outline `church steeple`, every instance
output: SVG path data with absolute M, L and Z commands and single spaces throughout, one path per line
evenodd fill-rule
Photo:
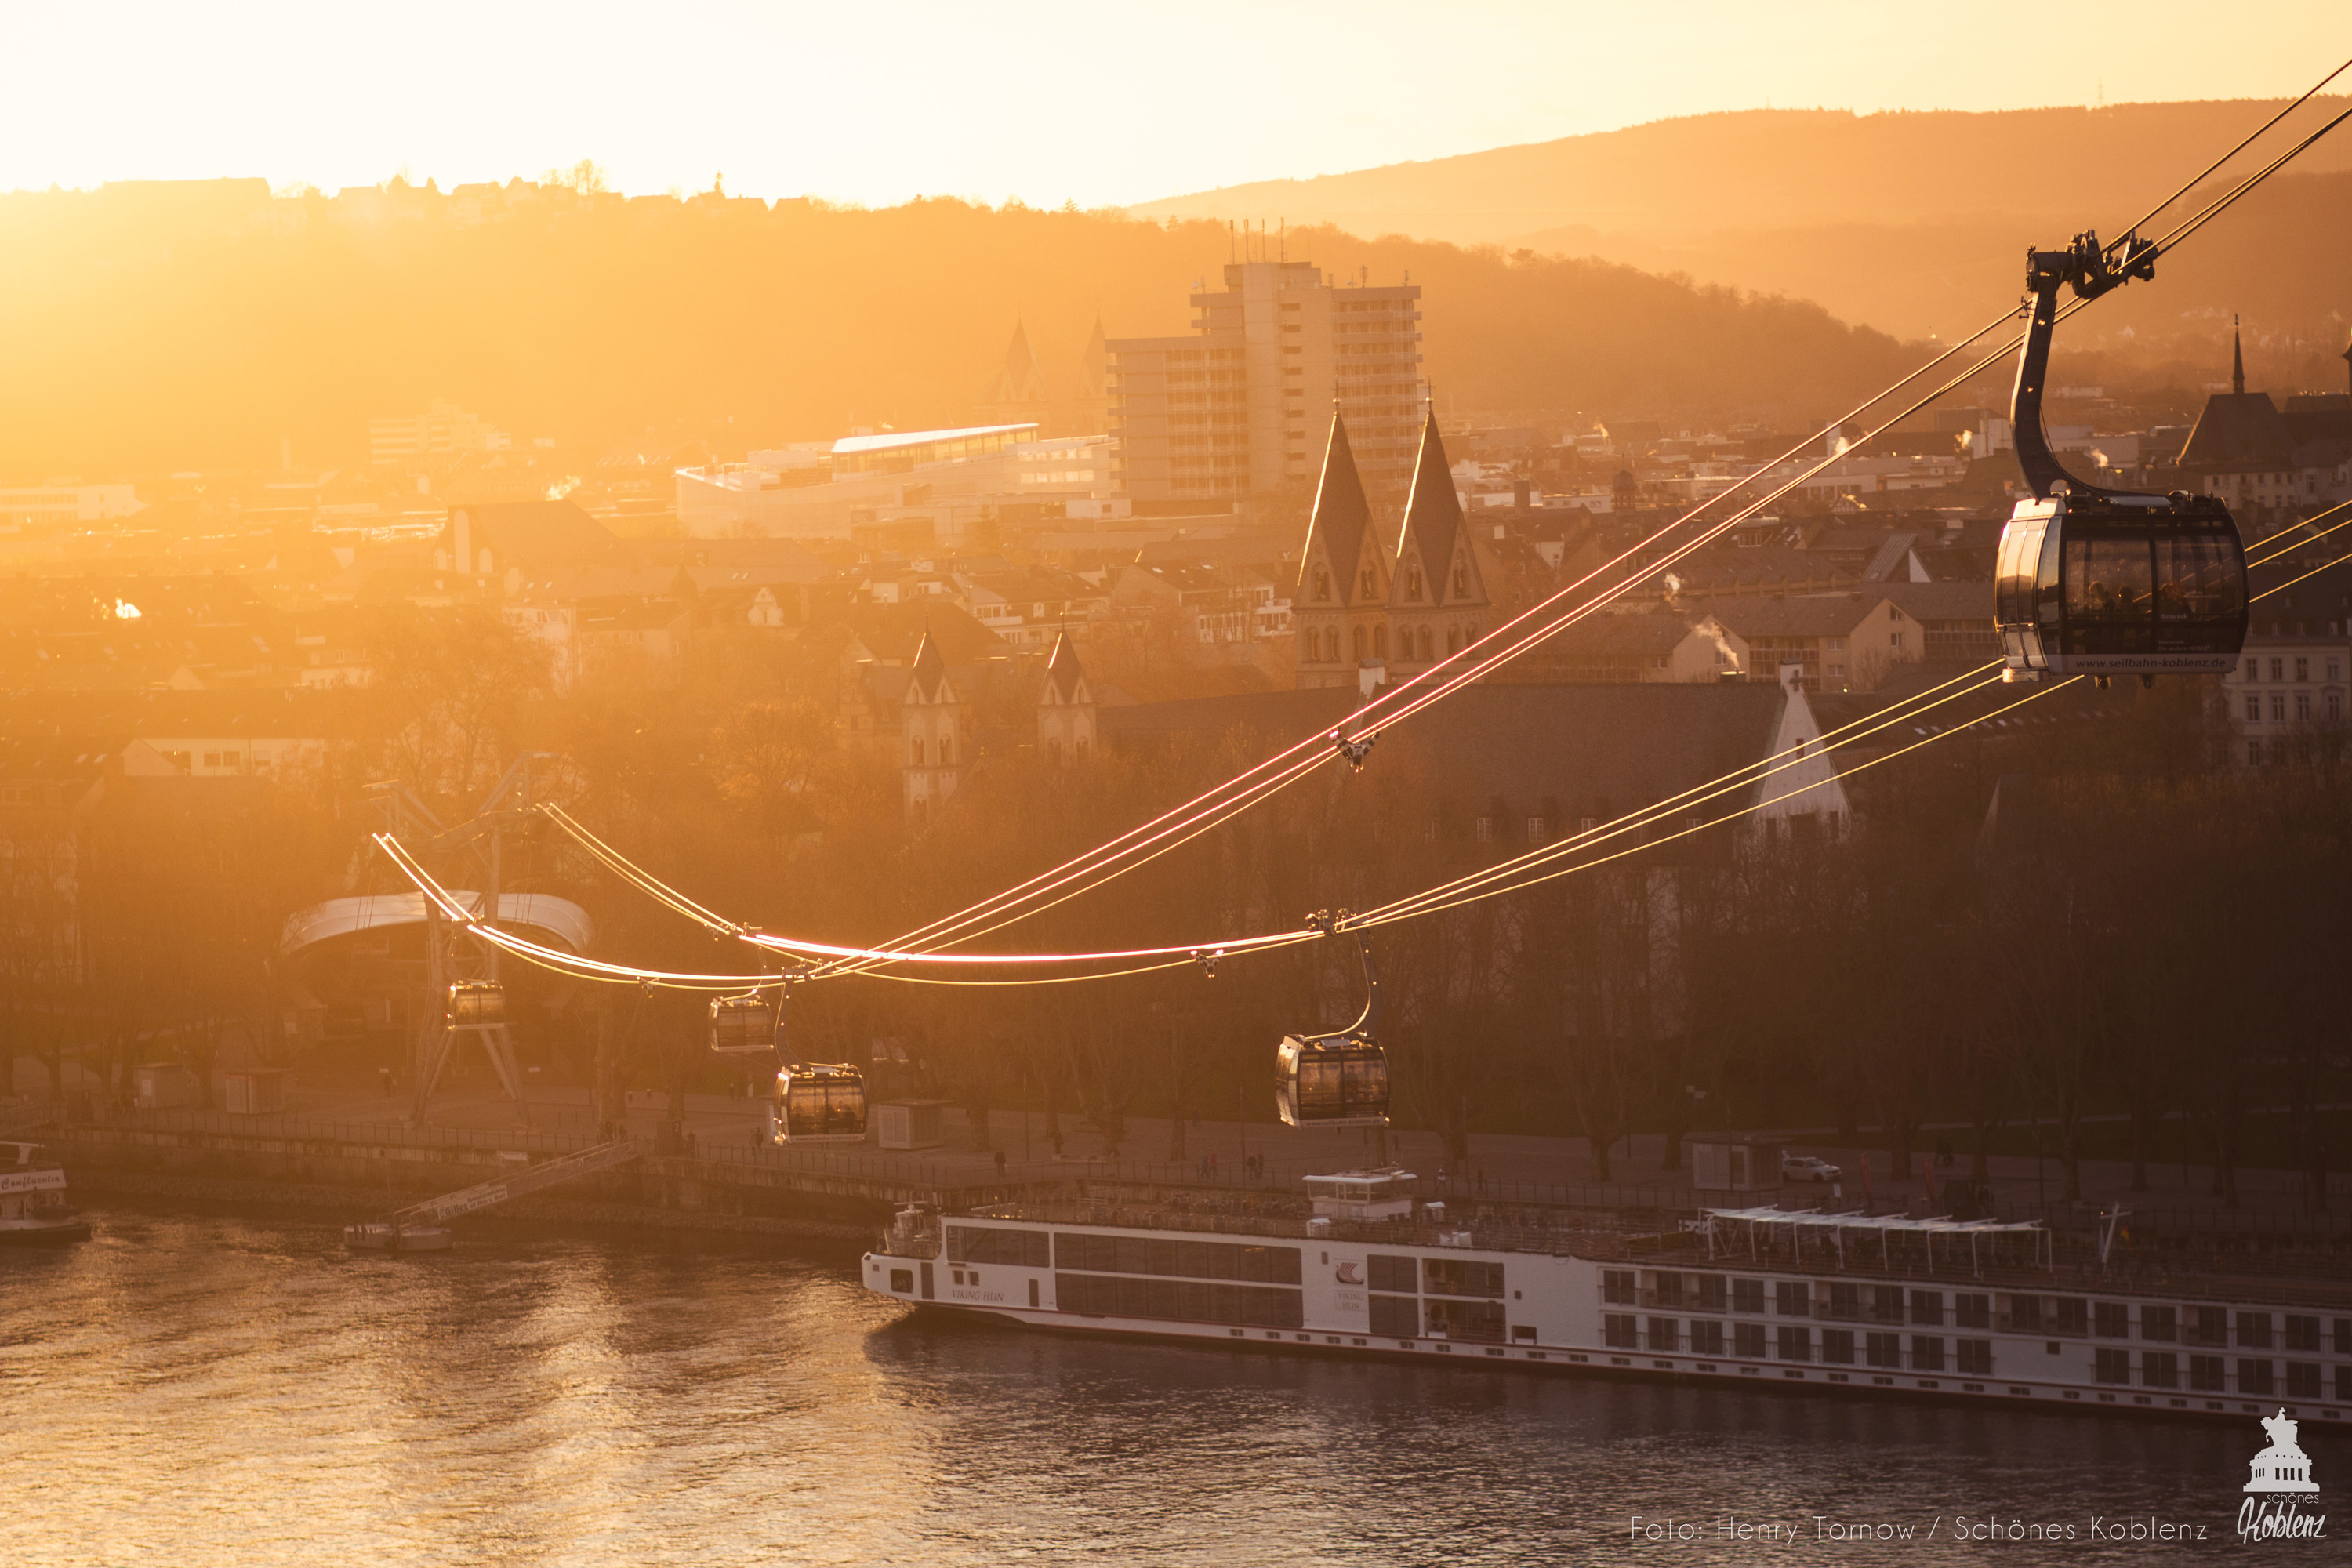
M 1335 403 L 1324 461 L 1292 598 L 1293 619 L 1299 634 L 1297 684 L 1302 688 L 1359 684 L 1378 679 L 1377 669 L 1389 657 L 1388 605 L 1392 563 L 1383 541 L 1371 524 L 1370 511 L 1341 416 Z
M 947 679 L 946 662 L 932 637 L 927 623 L 911 663 L 915 684 L 919 688 L 927 700 L 932 700 Z
M 1319 603 L 1356 604 L 1370 597 L 1360 568 L 1370 520 L 1369 505 L 1341 416 L 1335 402 L 1323 465 L 1301 560 L 1300 597 L 1310 596 Z M 1318 580 L 1313 575 L 1318 568 L 1328 569 L 1328 580 Z
M 1038 741 L 1040 752 L 1054 763 L 1087 757 L 1096 738 L 1097 700 L 1066 630 L 1057 636 L 1046 663 L 1038 705 Z
M 1397 566 L 1391 594 L 1392 669 L 1408 674 L 1432 666 L 1475 640 L 1489 603 L 1432 405 L 1426 416 L 1409 499 L 1396 548 Z
M 2246 390 L 2242 353 L 2242 347 L 2238 317 L 2233 313 L 2233 361 L 2232 393 L 2242 397 Z

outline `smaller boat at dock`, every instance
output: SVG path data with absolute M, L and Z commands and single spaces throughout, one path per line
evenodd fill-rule
M 0 1247 L 60 1245 L 89 1239 L 91 1227 L 66 1201 L 67 1175 L 61 1164 L 48 1154 L 45 1144 L 0 1140 Z
M 399 1253 L 446 1250 L 452 1246 L 452 1232 L 446 1226 L 429 1224 L 402 1224 L 388 1219 L 348 1224 L 342 1232 L 347 1247 Z

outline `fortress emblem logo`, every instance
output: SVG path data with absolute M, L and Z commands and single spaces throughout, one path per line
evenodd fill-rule
M 2270 1442 L 2252 1459 L 2237 1528 L 2242 1541 L 2321 1538 L 2326 1515 L 2304 1511 L 2297 1498 L 2316 1493 L 2319 1489 L 2311 1477 L 2311 1463 L 2297 1443 L 2298 1424 L 2281 1409 L 2277 1415 L 2261 1419 Z

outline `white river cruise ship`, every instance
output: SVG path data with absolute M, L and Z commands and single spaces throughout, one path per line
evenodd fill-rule
M 1643 1233 L 1597 1211 L 1486 1205 L 1466 1223 L 1416 1197 L 1411 1173 L 1381 1169 L 1306 1177 L 1304 1200 L 1195 1190 L 1093 1190 L 1083 1202 L 1012 1202 L 951 1214 L 907 1208 L 862 1266 L 867 1289 L 908 1303 L 1047 1329 L 1305 1352 L 1982 1401 L 2164 1415 L 2285 1415 L 2334 1424 L 2352 1411 L 2352 1285 L 2116 1269 L 2059 1260 L 2042 1225 L 1760 1209 L 1710 1209 Z

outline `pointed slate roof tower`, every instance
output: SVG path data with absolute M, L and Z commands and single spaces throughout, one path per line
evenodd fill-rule
M 941 688 L 948 684 L 948 669 L 946 662 L 927 625 L 911 663 L 913 682 L 926 701 L 939 701 Z
M 1410 494 L 1396 546 L 1396 571 L 1389 599 L 1392 617 L 1393 668 L 1407 673 L 1428 668 L 1477 637 L 1489 604 L 1471 533 L 1464 517 L 1433 407 L 1426 417 Z
M 1065 703 L 1073 700 L 1084 678 L 1076 648 L 1066 631 L 1058 633 L 1045 666 L 1046 681 Z
M 1003 363 L 982 402 L 988 405 L 1006 407 L 1048 401 L 1048 394 L 1025 331 L 1025 321 L 1018 321 Z
M 1408 580 L 1407 563 L 1419 565 L 1426 582 L 1434 585 L 1429 602 L 1443 603 L 1458 548 L 1466 542 L 1464 519 L 1433 407 L 1427 416 L 1396 552 L 1401 581 Z M 1475 577 L 1475 561 L 1469 567 Z
M 1107 340 L 1098 310 L 1088 340 L 1080 355 L 1077 393 L 1080 399 L 1098 399 L 1104 396 L 1107 389 L 1108 363 Z
M 1091 750 L 1096 738 L 1096 699 L 1067 631 L 1058 634 L 1045 667 L 1037 715 L 1039 751 L 1055 762 L 1086 757 Z
M 1302 552 L 1298 598 L 1349 606 L 1362 605 L 1386 585 L 1376 581 L 1368 594 L 1363 578 L 1369 543 L 1378 554 L 1371 531 L 1370 508 L 1341 417 L 1335 405 L 1307 535 Z M 1329 572 L 1328 589 L 1314 576 L 1318 568 Z
M 1370 662 L 1387 658 L 1391 558 L 1376 529 L 1342 419 L 1335 404 L 1324 462 L 1292 599 L 1292 617 L 1299 637 L 1296 680 L 1300 688 L 1358 685 Z

